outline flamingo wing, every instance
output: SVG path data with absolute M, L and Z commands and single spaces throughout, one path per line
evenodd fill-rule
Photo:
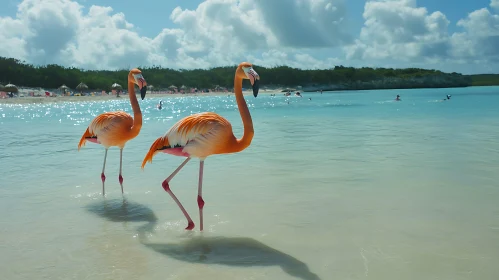
M 109 112 L 98 115 L 89 125 L 88 130 L 90 136 L 85 138 L 89 140 L 93 138 L 94 139 L 105 146 L 119 146 L 123 145 L 124 141 L 124 135 L 133 125 L 133 119 L 131 115 L 123 111 L 118 111 L 116 112 Z
M 178 156 L 205 158 L 210 155 L 215 154 L 224 153 L 230 145 L 236 141 L 232 131 L 231 125 L 226 119 L 215 113 L 209 112 L 205 112 L 192 115 L 184 118 L 177 122 L 167 131 L 165 135 L 155 140 L 152 144 L 142 163 L 143 169 L 147 162 L 152 162 L 153 157 L 159 152 L 162 152 Z
M 164 137 L 168 138 L 169 148 L 183 147 L 183 152 L 187 153 L 192 156 L 199 157 L 205 157 L 222 151 L 227 142 L 234 138 L 231 125 L 225 118 L 215 113 L 207 112 L 192 115 L 182 119 L 170 128 Z

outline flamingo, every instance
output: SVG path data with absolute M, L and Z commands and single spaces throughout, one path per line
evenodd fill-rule
M 139 69 L 133 69 L 129 72 L 128 79 L 128 89 L 130 101 L 134 117 L 123 111 L 108 112 L 101 114 L 94 118 L 82 136 L 78 145 L 78 151 L 88 141 L 103 145 L 105 149 L 104 161 L 101 175 L 102 185 L 102 194 L 105 195 L 105 168 L 108 149 L 112 146 L 117 146 L 120 150 L 120 157 L 119 182 L 121 186 L 122 195 L 123 193 L 122 160 L 123 149 L 126 143 L 137 136 L 140 132 L 142 125 L 142 115 L 135 92 L 134 85 L 136 84 L 140 90 L 142 100 L 144 99 L 147 90 L 146 83 Z
M 170 188 L 169 183 L 178 172 L 194 157 L 200 159 L 197 203 L 199 208 L 200 226 L 200 231 L 203 231 L 203 208 L 205 204 L 202 195 L 202 189 L 204 162 L 208 156 L 218 154 L 224 154 L 241 152 L 249 146 L 254 135 L 254 131 L 251 116 L 243 95 L 242 88 L 242 79 L 249 79 L 253 89 L 253 95 L 257 98 L 259 87 L 259 81 L 260 77 L 248 62 L 243 62 L 237 67 L 234 80 L 234 89 L 236 100 L 243 124 L 244 128 L 244 132 L 242 138 L 238 139 L 234 136 L 230 122 L 218 114 L 211 112 L 206 112 L 194 114 L 181 119 L 168 130 L 165 135 L 155 140 L 151 146 L 142 163 L 142 170 L 147 162 L 152 162 L 152 157 L 159 152 L 163 152 L 169 154 L 186 158 L 162 183 L 162 187 L 175 201 L 186 218 L 188 223 L 186 230 L 192 230 L 195 225 L 191 218 L 181 203 L 173 193 Z

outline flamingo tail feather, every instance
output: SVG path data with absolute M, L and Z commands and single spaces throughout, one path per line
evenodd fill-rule
M 152 163 L 152 160 L 155 154 L 161 150 L 165 149 L 170 147 L 168 137 L 164 136 L 166 137 L 161 137 L 155 140 L 151 146 L 143 161 L 141 168 L 143 169 L 145 166 L 147 162 Z
M 79 142 L 78 147 L 78 152 L 82 146 L 85 146 L 86 140 L 86 138 L 89 138 L 93 136 L 90 132 L 88 127 L 85 132 L 82 136 Z

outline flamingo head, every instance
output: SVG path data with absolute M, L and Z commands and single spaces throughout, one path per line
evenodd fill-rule
M 143 100 L 145 98 L 147 89 L 147 83 L 143 77 L 141 71 L 138 69 L 132 69 L 129 74 L 128 79 L 128 81 L 132 83 L 137 85 L 139 87 L 141 95 L 141 99 Z
M 238 71 L 242 70 L 242 72 L 241 76 L 245 79 L 249 79 L 252 86 L 254 98 L 258 96 L 259 88 L 259 83 L 260 77 L 258 73 L 253 69 L 252 64 L 251 64 L 247 62 L 244 62 L 239 65 L 238 70 Z

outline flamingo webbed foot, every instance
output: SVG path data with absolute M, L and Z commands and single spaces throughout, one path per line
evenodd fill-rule
M 192 230 L 195 226 L 194 222 L 192 221 L 188 221 L 188 226 L 184 229 L 187 230 Z

